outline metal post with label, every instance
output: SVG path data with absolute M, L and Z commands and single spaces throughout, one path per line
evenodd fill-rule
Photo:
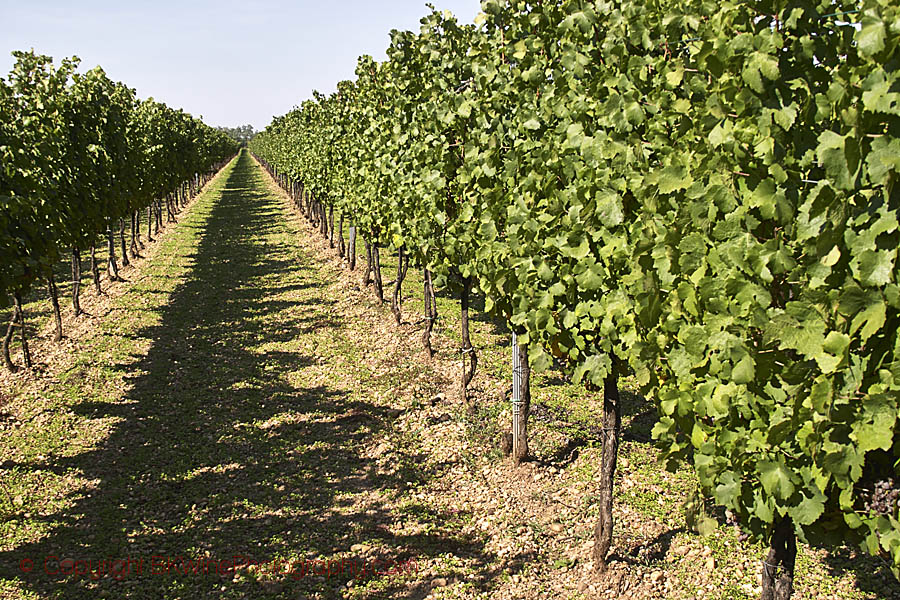
M 519 457 L 521 440 L 520 423 L 521 408 L 523 403 L 520 392 L 521 388 L 522 367 L 520 361 L 520 356 L 517 337 L 515 331 L 512 335 L 512 355 L 513 375 L 512 398 L 513 417 L 512 432 L 513 437 L 512 448 L 512 457 Z

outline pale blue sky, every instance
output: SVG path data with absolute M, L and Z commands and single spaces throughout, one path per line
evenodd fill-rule
M 102 66 L 109 76 L 136 88 L 141 99 L 149 96 L 202 117 L 208 124 L 236 126 L 250 122 L 257 130 L 266 126 L 274 115 L 281 115 L 311 95 L 313 89 L 331 93 L 337 80 L 352 78 L 357 56 L 367 53 L 383 60 L 391 29 L 418 30 L 419 19 L 427 13 L 426 0 L 372 0 L 235 2 L 231 0 L 172 1 L 86 0 L 0 0 L 0 76 L 6 76 L 12 65 L 11 50 L 33 48 L 56 59 L 77 54 L 82 60 L 82 67 Z M 472 22 L 479 10 L 479 0 L 431 0 L 439 10 L 451 10 L 462 22 Z

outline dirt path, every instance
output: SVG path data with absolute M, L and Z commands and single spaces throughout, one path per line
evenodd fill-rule
M 590 533 L 594 511 L 591 475 L 598 451 L 589 447 L 556 465 L 537 461 L 514 471 L 486 448 L 478 428 L 448 397 L 455 366 L 449 339 L 433 364 L 422 359 L 418 325 L 395 326 L 387 308 L 374 306 L 372 296 L 294 213 L 268 177 L 244 153 L 221 174 L 96 318 L 81 326 L 43 371 L 1 380 L 0 436 L 0 598 L 373 598 L 753 597 L 757 550 L 737 549 L 728 531 L 707 542 L 679 528 L 652 498 L 680 488 L 682 480 L 650 477 L 635 463 L 649 456 L 643 446 L 624 446 L 616 543 L 620 558 L 603 582 L 590 580 Z M 834 597 L 867 597 L 846 577 L 811 579 L 818 563 L 806 561 L 801 597 L 817 597 L 821 585 L 837 586 Z M 477 392 L 485 397 L 502 393 L 504 381 L 481 374 Z M 723 565 L 730 552 L 742 558 Z

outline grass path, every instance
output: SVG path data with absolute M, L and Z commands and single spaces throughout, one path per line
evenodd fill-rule
M 39 392 L 42 402 L 20 412 L 3 446 L 4 486 L 15 508 L 27 505 L 29 511 L 5 520 L 1 529 L 0 576 L 6 597 L 116 598 L 297 597 L 295 588 L 318 589 L 327 597 L 351 578 L 270 576 L 262 570 L 208 575 L 152 574 L 172 567 L 151 568 L 152 556 L 179 557 L 225 560 L 239 555 L 271 565 L 273 560 L 349 558 L 357 530 L 377 527 L 386 516 L 375 511 L 343 510 L 354 490 L 391 490 L 412 484 L 418 473 L 379 474 L 363 455 L 363 441 L 397 415 L 364 399 L 343 367 L 360 362 L 358 345 L 347 339 L 324 285 L 306 265 L 310 261 L 282 216 L 281 198 L 265 192 L 261 173 L 244 153 L 193 208 L 137 283 L 115 302 L 113 312 L 88 339 L 81 340 L 75 364 L 56 383 Z M 66 560 L 89 561 L 94 572 L 102 560 L 144 559 L 142 572 L 121 577 L 64 576 L 49 572 L 71 568 Z M 20 572 L 23 558 L 35 561 L 31 573 Z M 414 555 L 401 548 L 395 559 Z M 29 400 L 19 396 L 12 406 Z
M 625 441 L 618 496 L 616 545 L 621 556 L 610 580 L 589 588 L 590 532 L 595 508 L 591 478 L 599 453 L 592 446 L 555 463 L 539 441 L 556 439 L 535 423 L 536 446 L 546 459 L 513 471 L 484 447 L 504 404 L 485 400 L 479 417 L 465 417 L 457 404 L 441 398 L 454 377 L 451 297 L 439 300 L 447 324 L 438 359 L 429 364 L 420 357 L 418 326 L 394 326 L 387 308 L 373 306 L 370 292 L 341 270 L 340 263 L 291 210 L 271 181 L 245 152 L 215 179 L 101 315 L 79 330 L 47 370 L 0 380 L 0 598 L 536 598 L 601 597 L 750 598 L 761 548 L 740 545 L 725 529 L 707 542 L 680 529 L 674 516 L 690 478 L 654 467 L 648 444 Z M 882 577 L 857 587 L 855 575 L 839 564 L 829 574 L 815 555 L 802 555 L 799 598 L 871 598 Z M 506 383 L 490 373 L 503 369 L 503 334 L 486 321 L 477 321 L 475 340 L 486 350 L 476 389 L 485 399 L 501 393 Z M 573 386 L 542 376 L 538 399 L 556 394 L 571 403 Z M 404 309 L 409 316 L 421 308 L 413 298 Z M 581 398 L 587 422 L 593 418 L 588 399 Z M 391 573 L 359 573 L 374 568 Z

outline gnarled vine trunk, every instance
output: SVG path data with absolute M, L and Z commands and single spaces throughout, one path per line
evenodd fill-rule
M 604 382 L 603 396 L 602 447 L 599 499 L 599 516 L 594 533 L 593 559 L 595 572 L 601 574 L 607 570 L 607 555 L 612 545 L 613 523 L 613 487 L 621 425 L 621 419 L 616 369 L 616 361 L 613 356 L 611 369 Z
M 81 265 L 80 252 L 78 248 L 73 247 L 72 252 L 72 300 L 75 316 L 79 316 L 82 311 L 80 305 L 80 293 L 81 271 Z
M 341 211 L 339 216 L 338 233 L 338 245 L 339 255 L 342 259 L 345 255 L 345 246 L 343 234 L 344 218 L 343 210 Z
M 477 366 L 477 356 L 474 348 L 471 343 L 469 325 L 469 304 L 471 288 L 471 281 L 470 277 L 463 277 L 462 282 L 461 304 L 462 362 L 462 372 L 460 386 L 460 398 L 466 406 L 469 413 L 474 413 L 475 408 L 474 403 L 468 393 L 468 387 L 474 377 Z
M 329 207 L 328 222 L 329 220 L 329 228 L 330 230 L 328 235 L 329 243 L 329 248 L 333 249 L 335 246 L 334 233 L 334 206 L 332 203 Z
M 367 260 L 366 269 L 364 274 L 363 281 L 364 285 L 367 286 L 371 284 L 371 276 L 373 269 L 373 259 L 372 244 L 368 240 L 364 240 L 365 245 L 366 249 Z
M 431 336 L 435 322 L 437 318 L 437 312 L 435 300 L 433 284 L 430 270 L 426 267 L 423 274 L 424 284 L 423 294 L 424 296 L 424 309 L 425 327 L 422 339 L 424 348 L 429 359 L 433 358 L 434 352 L 431 342 Z
M 112 281 L 116 281 L 120 280 L 116 255 L 115 250 L 114 234 L 110 225 L 107 230 L 108 262 L 107 266 L 109 279 Z
M 401 247 L 398 251 L 398 263 L 397 272 L 392 299 L 392 309 L 397 325 L 400 325 L 402 320 L 401 308 L 402 300 L 402 283 L 404 280 L 408 269 L 409 259 Z
M 51 268 L 47 276 L 48 289 L 51 301 L 54 318 L 55 328 L 54 341 L 58 342 L 63 339 L 63 331 L 60 307 L 59 303 L 58 290 L 54 275 Z
M 763 562 L 762 569 L 762 582 L 761 600 L 789 600 L 792 594 L 796 554 L 796 538 L 791 518 L 787 516 L 778 517 L 770 542 L 770 547 L 767 557 Z
M 103 294 L 100 282 L 100 273 L 96 258 L 95 247 L 93 244 L 90 250 L 90 266 L 96 294 L 101 295 Z
M 380 256 L 378 244 L 374 242 L 372 244 L 372 256 L 373 268 L 374 284 L 376 296 L 380 303 L 384 303 L 384 297 L 383 280 L 381 274 Z
M 16 292 L 14 295 L 14 300 L 16 311 L 18 315 L 18 323 L 20 330 L 20 337 L 24 363 L 26 368 L 30 369 L 33 365 L 27 340 L 24 308 L 20 292 Z
M 122 259 L 123 266 L 128 266 L 130 263 L 126 250 L 125 229 L 125 224 L 124 219 L 120 218 L 119 221 L 119 228 L 120 248 Z
M 2 346 L 3 357 L 5 366 L 10 372 L 15 373 L 18 371 L 18 367 L 12 362 L 10 352 L 10 346 L 14 331 L 18 321 L 18 310 L 14 307 L 13 313 L 8 325 Z
M 137 222 L 138 212 L 132 212 L 131 217 L 131 236 L 130 251 L 133 259 L 139 258 L 139 237 L 137 229 Z

